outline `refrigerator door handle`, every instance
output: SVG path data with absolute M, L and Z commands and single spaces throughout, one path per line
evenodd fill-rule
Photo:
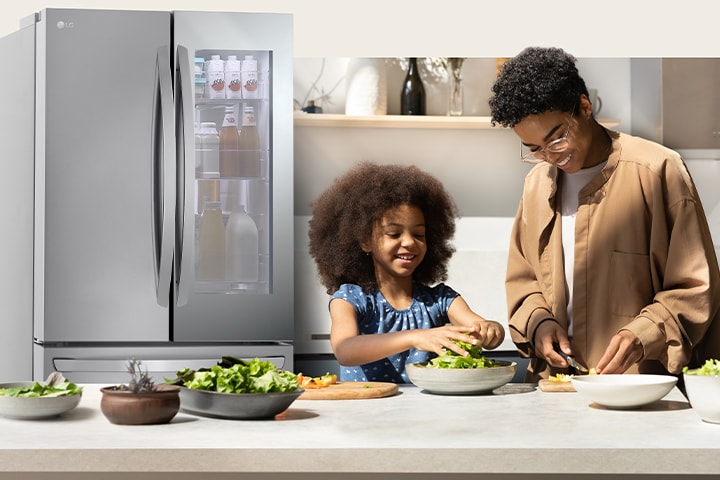
M 187 47 L 178 44 L 176 58 L 175 95 L 176 109 L 177 169 L 177 208 L 176 213 L 177 243 L 175 257 L 176 306 L 185 305 L 188 301 L 191 286 L 194 280 L 194 179 L 195 157 L 194 132 L 194 98 L 190 58 Z
M 156 77 L 153 103 L 151 168 L 152 188 L 151 213 L 152 218 L 153 256 L 155 267 L 156 293 L 158 305 L 169 306 L 175 231 L 175 199 L 176 155 L 173 104 L 172 77 L 169 46 L 158 48 L 156 60 Z

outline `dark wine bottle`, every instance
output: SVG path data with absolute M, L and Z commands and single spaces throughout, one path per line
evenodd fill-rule
M 420 77 L 417 65 L 417 58 L 410 58 L 408 69 L 403 85 L 401 96 L 401 115 L 425 115 L 426 111 L 425 94 L 424 86 Z

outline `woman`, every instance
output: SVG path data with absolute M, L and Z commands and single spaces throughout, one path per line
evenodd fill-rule
M 528 48 L 506 63 L 492 88 L 491 106 L 492 121 L 513 129 L 521 141 L 521 160 L 537 164 L 527 175 L 511 238 L 506 284 L 511 337 L 521 353 L 531 358 L 528 372 L 530 381 L 564 371 L 569 365 L 557 352 L 558 348 L 601 373 L 647 372 L 679 374 L 684 365 L 698 365 L 708 358 L 720 358 L 720 273 L 703 208 L 691 178 L 679 154 L 651 141 L 605 129 L 595 120 L 585 83 L 577 71 L 575 58 L 558 48 Z

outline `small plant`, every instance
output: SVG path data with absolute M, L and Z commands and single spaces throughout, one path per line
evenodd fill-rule
M 127 384 L 117 386 L 117 390 L 131 391 L 135 393 L 151 391 L 155 391 L 157 388 L 152 379 L 148 374 L 147 369 L 143 370 L 141 361 L 133 358 L 128 361 L 127 370 L 132 380 Z

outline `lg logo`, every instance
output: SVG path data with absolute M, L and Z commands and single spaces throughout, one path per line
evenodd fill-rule
M 73 22 L 69 21 L 68 22 L 62 21 L 58 21 L 56 25 L 58 30 L 67 29 L 71 29 L 75 26 Z

